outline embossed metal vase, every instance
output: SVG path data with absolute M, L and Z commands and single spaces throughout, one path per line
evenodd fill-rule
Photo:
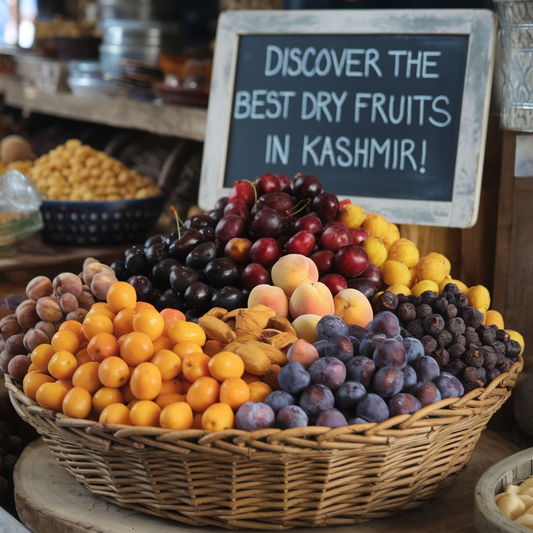
M 502 48 L 502 70 L 503 78 L 501 116 L 501 124 L 502 128 L 516 131 L 529 132 L 533 131 L 533 0 L 493 0 L 500 22 L 500 37 Z

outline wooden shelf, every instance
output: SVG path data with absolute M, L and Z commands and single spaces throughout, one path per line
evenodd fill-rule
M 204 141 L 207 115 L 207 109 L 184 106 L 172 105 L 161 105 L 120 97 L 82 97 L 62 92 L 54 94 L 43 93 L 12 78 L 4 77 L 0 79 L 0 89 L 4 94 L 4 101 L 6 105 L 23 109 L 26 112 L 37 112 L 55 116 L 99 123 L 117 127 L 138 129 L 158 134 L 178 137 L 200 141 Z

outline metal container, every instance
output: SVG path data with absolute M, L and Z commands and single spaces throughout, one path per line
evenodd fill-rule
M 129 46 L 150 46 L 173 47 L 179 47 L 181 41 L 179 24 L 170 22 L 149 21 L 137 20 L 125 20 L 109 19 L 102 22 L 103 39 L 102 44 L 106 45 Z
M 503 77 L 501 115 L 501 124 L 502 128 L 515 131 L 529 132 L 533 131 L 533 0 L 493 0 L 500 22 L 500 39 L 502 47 L 502 73 Z

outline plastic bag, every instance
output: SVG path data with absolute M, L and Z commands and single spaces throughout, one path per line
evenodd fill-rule
M 0 176 L 0 247 L 13 244 L 17 238 L 40 230 L 43 226 L 40 210 L 42 199 L 40 192 L 29 178 L 17 170 L 10 170 Z

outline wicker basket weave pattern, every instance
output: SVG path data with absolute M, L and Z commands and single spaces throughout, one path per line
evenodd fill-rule
M 375 518 L 393 516 L 419 507 L 442 492 L 465 467 L 484 427 L 492 415 L 508 398 L 524 363 L 521 357 L 507 373 L 501 375 L 485 388 L 473 390 L 461 398 L 444 399 L 411 415 L 400 415 L 378 424 L 370 423 L 339 428 L 309 427 L 286 430 L 268 429 L 252 432 L 229 430 L 211 433 L 199 430 L 175 431 L 156 428 L 121 426 L 105 426 L 95 422 L 74 419 L 42 408 L 26 396 L 9 376 L 5 377 L 11 400 L 20 416 L 36 428 L 58 461 L 82 484 L 94 494 L 121 506 L 194 525 L 213 525 L 227 528 L 280 529 L 351 524 Z

